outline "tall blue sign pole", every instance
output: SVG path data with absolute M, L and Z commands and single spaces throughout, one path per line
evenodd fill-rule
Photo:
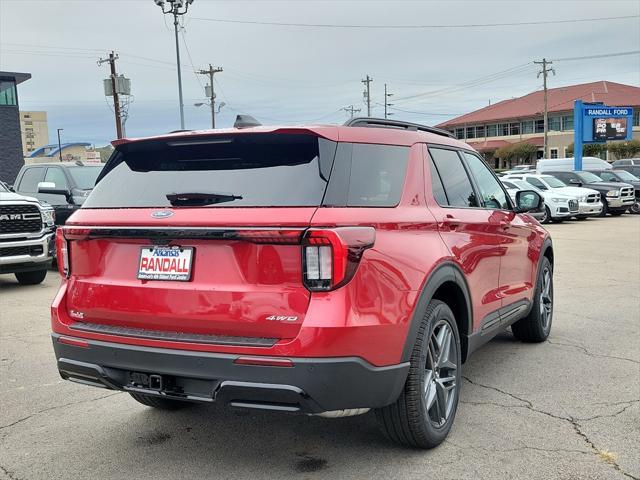
M 583 102 L 580 100 L 576 100 L 574 106 L 574 171 L 582 171 L 583 142 Z

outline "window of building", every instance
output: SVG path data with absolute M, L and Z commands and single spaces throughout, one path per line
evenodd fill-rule
M 31 126 L 33 125 L 33 121 L 25 121 L 25 125 Z
M 480 138 L 485 136 L 485 126 L 483 125 L 479 125 L 481 126 L 476 126 L 476 138 Z
M 561 117 L 554 116 L 556 117 L 549 117 L 548 120 L 548 130 L 551 131 L 560 131 L 561 129 Z
M 533 120 L 528 120 L 530 121 L 526 121 L 522 122 L 522 133 L 525 134 L 530 134 L 534 132 L 534 124 Z
M 565 131 L 569 130 L 573 130 L 573 117 L 574 116 L 571 115 L 567 116 L 563 116 L 562 119 L 562 130 Z
M 452 150 L 434 148 L 430 148 L 429 151 L 445 190 L 447 201 L 447 205 L 454 207 L 479 207 L 478 202 L 470 180 L 468 175 L 457 152 Z
M 471 139 L 475 138 L 475 127 L 467 127 L 466 130 L 466 138 Z
M 497 127 L 499 126 L 495 125 L 497 124 L 487 125 L 487 136 L 489 137 L 493 137 L 498 136 L 497 133 Z
M 464 133 L 465 132 L 464 128 L 456 128 L 455 133 L 456 138 L 459 139 L 463 139 L 465 138 Z
M 550 149 L 550 157 L 551 159 L 555 159 L 558 158 L 558 149 Z
M 498 135 L 501 136 L 508 136 L 509 134 L 509 124 L 505 123 L 506 124 L 498 124 Z
M 544 120 L 536 120 L 535 123 L 535 133 L 543 133 L 544 131 Z
M 29 114 L 23 114 L 23 118 L 27 119 L 32 117 L 31 116 L 30 114 Z
M 520 135 L 520 123 L 518 122 L 514 123 L 511 123 L 510 126 L 510 134 L 513 135 Z
M 464 155 L 470 170 L 475 178 L 477 187 L 482 198 L 482 203 L 485 208 L 492 209 L 509 209 L 509 204 L 505 193 L 499 182 L 483 161 L 477 156 L 465 152 Z
M 633 126 L 640 126 L 640 110 L 636 109 L 633 114 L 633 123 L 632 121 Z
M 0 105 L 9 106 L 17 106 L 17 101 L 16 86 L 14 81 L 0 80 Z

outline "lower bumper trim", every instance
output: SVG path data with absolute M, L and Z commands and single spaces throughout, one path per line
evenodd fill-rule
M 79 383 L 107 388 L 191 401 L 210 402 L 216 401 L 235 407 L 264 409 L 291 412 L 313 413 L 358 408 L 379 408 L 393 403 L 402 391 L 409 369 L 409 362 L 377 368 L 359 357 L 319 358 L 288 358 L 293 364 L 292 368 L 235 364 L 234 362 L 240 355 L 188 351 L 137 346 L 82 339 L 90 345 L 86 349 L 58 341 L 59 334 L 53 333 L 52 338 L 61 377 Z M 146 376 L 161 376 L 162 390 L 156 390 L 143 382 Z

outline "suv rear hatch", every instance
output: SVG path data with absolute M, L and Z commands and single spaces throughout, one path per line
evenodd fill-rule
M 308 308 L 310 293 L 303 283 L 301 238 L 317 207 L 322 204 L 338 144 L 305 131 L 297 133 L 243 133 L 171 137 L 120 144 L 105 167 L 92 194 L 63 230 L 68 263 L 61 262 L 69 281 L 66 308 L 74 329 L 104 333 L 193 342 L 263 345 L 296 336 Z

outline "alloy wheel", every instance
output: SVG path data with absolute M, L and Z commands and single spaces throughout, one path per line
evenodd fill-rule
M 451 416 L 455 402 L 457 383 L 457 370 L 458 346 L 451 327 L 447 321 L 441 319 L 433 329 L 429 341 L 426 364 L 423 392 L 427 413 L 432 424 L 436 427 L 442 427 Z
M 542 282 L 539 301 L 540 303 L 540 315 L 541 325 L 545 333 L 549 328 L 552 316 L 553 306 L 552 277 L 551 272 L 548 268 L 545 268 L 542 276 Z

